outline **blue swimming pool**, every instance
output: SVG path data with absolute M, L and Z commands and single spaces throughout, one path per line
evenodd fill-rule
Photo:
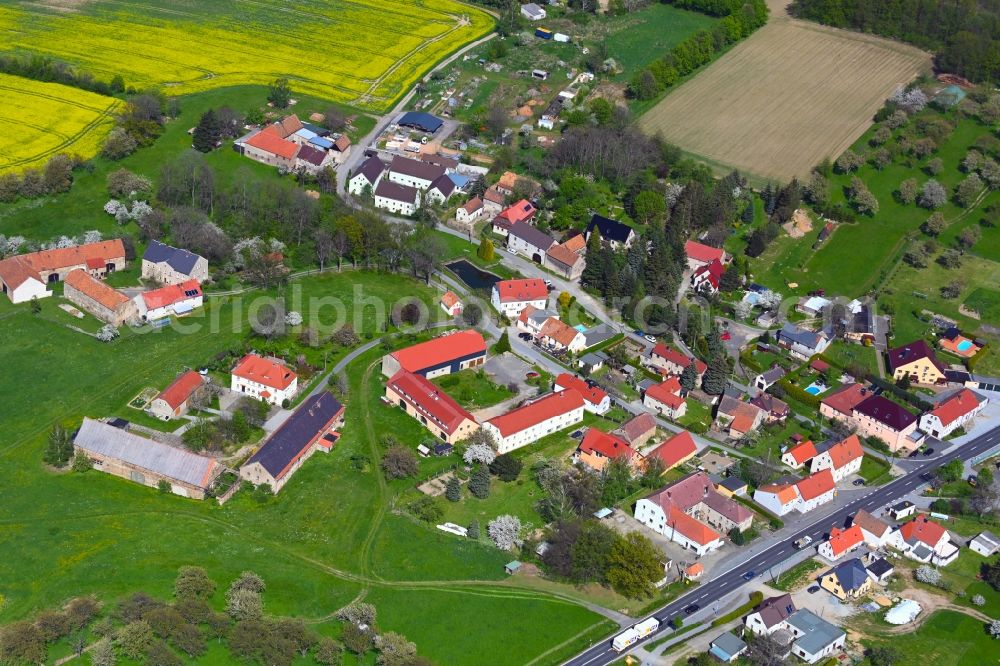
M 815 384 L 812 384 L 804 389 L 808 393 L 812 395 L 819 395 L 822 391 L 820 387 Z
M 582 333 L 586 333 L 587 329 L 587 327 L 581 324 L 579 324 L 574 326 L 575 329 Z
M 957 351 L 964 352 L 968 350 L 973 346 L 973 342 L 969 340 L 963 340 L 957 344 Z

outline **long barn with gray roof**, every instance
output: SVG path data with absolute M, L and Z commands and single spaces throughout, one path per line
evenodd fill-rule
M 224 467 L 216 460 L 146 438 L 100 421 L 85 418 L 74 440 L 75 453 L 85 453 L 93 462 L 94 468 L 150 487 L 157 487 L 161 481 L 167 481 L 175 494 L 201 500 Z

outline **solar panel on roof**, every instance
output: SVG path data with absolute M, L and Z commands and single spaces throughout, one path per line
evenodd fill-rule
M 192 297 L 196 296 L 199 294 L 198 290 L 187 290 L 184 292 L 185 296 Z

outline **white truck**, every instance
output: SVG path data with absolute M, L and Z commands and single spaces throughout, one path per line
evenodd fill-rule
M 640 634 L 640 639 L 648 636 L 655 632 L 659 628 L 660 624 L 659 620 L 654 617 L 652 617 L 633 626 L 633 628 Z
M 640 639 L 640 633 L 634 628 L 630 628 L 612 639 L 612 648 L 617 652 L 621 652 L 638 642 Z

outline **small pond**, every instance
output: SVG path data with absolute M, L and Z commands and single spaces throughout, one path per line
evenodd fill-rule
M 502 279 L 493 273 L 481 269 L 465 259 L 462 259 L 445 264 L 445 266 L 456 275 L 472 289 L 480 289 L 491 290 L 494 284 Z

